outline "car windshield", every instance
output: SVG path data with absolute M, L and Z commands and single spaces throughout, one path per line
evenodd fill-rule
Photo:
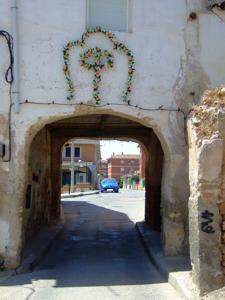
M 102 180 L 103 185 L 104 184 L 109 183 L 117 183 L 117 181 L 116 180 L 112 178 L 110 178 Z

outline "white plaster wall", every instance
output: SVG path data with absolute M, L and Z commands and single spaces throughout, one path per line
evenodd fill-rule
M 131 96 L 132 104 L 147 107 L 157 107 L 161 105 L 168 107 L 176 107 L 176 91 L 174 87 L 180 74 L 181 61 L 187 62 L 187 46 L 185 32 L 187 24 L 187 13 L 190 8 L 198 10 L 204 7 L 203 1 L 191 0 L 192 1 L 176 0 L 163 1 L 131 0 L 131 33 L 116 32 L 118 39 L 129 47 L 134 55 L 136 69 L 132 94 Z M 86 14 L 86 0 L 38 0 L 34 1 L 18 0 L 20 47 L 21 103 L 27 99 L 31 101 L 44 102 L 54 101 L 64 103 L 67 95 L 64 75 L 62 70 L 63 64 L 62 48 L 70 40 L 77 40 L 85 30 Z M 198 34 L 200 55 L 196 53 L 210 88 L 224 83 L 224 63 L 223 56 L 225 47 L 223 41 L 225 24 L 218 17 L 211 13 L 200 14 L 198 32 L 193 31 L 191 36 L 194 41 Z M 103 73 L 102 90 L 103 102 L 121 102 L 121 93 L 125 84 L 127 67 L 126 58 L 119 54 L 114 52 L 115 58 L 115 69 Z M 91 99 L 92 81 L 93 76 L 91 72 L 81 69 L 77 61 L 81 50 L 77 49 L 72 54 L 73 60 L 71 66 L 76 89 L 74 102 L 86 102 Z M 4 72 L 7 66 L 8 58 L 8 52 L 5 43 L 1 43 L 2 39 L 0 39 L 0 93 L 1 101 L 0 112 L 7 112 L 9 103 L 8 86 L 4 81 Z M 1 10 L 0 28 L 10 31 L 10 0 L 0 0 Z M 101 37 L 89 39 L 87 47 L 99 45 L 103 48 L 112 50 L 111 44 Z M 181 76 L 186 76 L 184 69 Z M 186 68 L 185 63 L 182 67 Z
M 82 0 L 50 0 L 46 1 L 42 0 L 31 1 L 25 0 L 19 0 L 19 9 L 20 54 L 21 62 L 20 68 L 21 80 L 21 100 L 48 102 L 54 100 L 60 102 L 66 102 L 66 87 L 64 75 L 62 69 L 63 65 L 62 50 L 64 45 L 70 40 L 77 40 L 85 30 L 86 12 L 86 1 Z M 186 20 L 185 15 L 185 1 L 176 0 L 162 1 L 142 1 L 132 0 L 132 33 L 116 33 L 118 39 L 129 47 L 134 55 L 136 63 L 136 70 L 132 97 L 132 103 L 147 107 L 157 107 L 161 105 L 172 108 L 174 100 L 172 88 L 177 76 L 180 66 L 180 57 L 185 55 L 183 32 Z M 105 102 L 121 102 L 120 96 L 126 81 L 126 75 L 127 67 L 126 58 L 115 53 L 115 68 L 103 74 L 103 95 Z M 75 59 L 72 64 L 75 84 L 78 88 L 74 102 L 85 102 L 91 100 L 91 93 L 92 73 L 81 69 Z M 100 45 L 105 49 L 111 49 L 111 45 L 102 38 L 91 39 L 87 46 L 96 46 Z M 10 6 L 10 2 L 1 0 L 6 8 Z M 74 53 L 74 58 L 78 57 L 80 50 Z
M 9 58 L 7 45 L 4 38 L 0 36 L 0 114 L 8 111 L 9 101 L 8 95 L 9 91 L 9 87 L 4 78 L 6 69 L 8 68 Z M 11 28 L 10 21 L 11 23 L 10 10 L 9 1 L 1 0 L 0 1 L 0 8 L 1 6 L 0 15 L 0 30 L 4 30 L 10 32 L 10 26 Z M 1 135 L 1 129 L 0 131 L 0 137 Z M 1 121 L 0 124 L 1 126 Z
M 225 58 L 224 60 L 225 54 L 225 45 L 224 41 L 225 37 L 225 20 L 221 20 L 219 17 L 212 13 L 208 14 L 202 15 L 200 17 L 199 24 L 200 62 L 203 69 L 208 78 L 209 85 L 207 86 L 210 88 L 215 88 L 216 86 L 220 86 L 225 83 Z M 225 10 L 223 13 L 225 19 L 225 12 Z
M 131 97 L 132 104 L 152 108 L 162 105 L 166 107 L 176 107 L 177 93 L 176 86 L 178 78 L 182 85 L 177 87 L 182 89 L 188 75 L 180 68 L 188 69 L 187 47 L 192 46 L 190 39 L 195 40 L 198 34 L 200 54 L 196 52 L 196 57 L 200 63 L 208 84 L 212 87 L 222 84 L 224 79 L 223 72 L 225 62 L 222 60 L 224 49 L 223 37 L 225 24 L 218 17 L 211 13 L 201 14 L 198 26 L 198 32 L 192 30 L 187 44 L 186 30 L 187 24 L 187 13 L 192 9 L 198 11 L 205 6 L 202 1 L 192 0 L 186 1 L 175 0 L 163 1 L 131 0 L 131 33 L 116 32 L 118 39 L 127 45 L 134 55 L 136 69 Z M 86 14 L 86 0 L 38 0 L 34 1 L 18 0 L 20 48 L 21 102 L 27 100 L 31 101 L 44 102 L 54 101 L 68 104 L 65 79 L 63 72 L 63 61 L 62 50 L 64 45 L 71 40 L 77 40 L 85 30 Z M 79 54 L 89 47 L 100 46 L 105 49 L 113 50 L 111 45 L 103 36 L 98 35 L 89 39 L 85 49 L 77 49 L 72 52 L 71 70 L 76 89 L 74 102 L 86 102 L 91 100 L 92 83 L 93 73 L 80 68 L 78 61 Z M 115 59 L 115 68 L 104 73 L 102 77 L 102 84 L 101 88 L 103 103 L 112 102 L 121 102 L 121 96 L 126 80 L 127 62 L 126 57 L 114 51 Z M 9 102 L 8 91 L 8 86 L 4 81 L 3 75 L 7 65 L 8 55 L 6 45 L 0 41 L 0 85 L 1 99 L 0 112 L 7 112 Z M 0 0 L 1 10 L 0 28 L 10 30 L 10 0 Z M 185 94 L 181 100 L 185 103 Z M 179 106 L 182 104 L 179 98 Z

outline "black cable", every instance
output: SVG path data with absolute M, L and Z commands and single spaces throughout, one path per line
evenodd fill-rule
M 5 39 L 6 40 L 9 52 L 10 59 L 10 63 L 5 73 L 5 81 L 10 85 L 9 92 L 10 103 L 9 107 L 8 118 L 8 129 L 9 149 L 9 156 L 7 160 L 4 160 L 2 156 L 2 162 L 10 162 L 11 160 L 11 116 L 13 103 L 12 102 L 12 84 L 14 79 L 13 74 L 13 66 L 14 62 L 13 53 L 13 38 L 7 31 L 1 30 L 0 31 L 0 36 L 3 36 Z
M 164 108 L 163 105 L 162 105 L 157 108 L 144 108 L 137 105 L 128 104 L 124 103 L 108 103 L 100 105 L 88 104 L 82 102 L 80 103 L 58 103 L 54 101 L 50 102 L 41 102 L 29 101 L 27 100 L 23 102 L 20 102 L 20 104 L 29 104 L 46 105 L 50 105 L 69 106 L 81 106 L 83 105 L 89 107 L 96 107 L 100 108 L 105 107 L 110 105 L 123 106 L 129 106 L 135 108 L 137 108 L 144 111 L 166 111 L 182 113 L 184 122 L 183 127 L 184 134 L 185 144 L 188 145 L 186 134 L 186 124 L 187 116 L 185 112 L 180 108 Z
M 162 106 L 160 106 L 156 108 L 144 108 L 137 105 L 135 105 L 124 103 L 107 103 L 100 105 L 89 104 L 81 102 L 79 103 L 59 103 L 54 101 L 48 102 L 38 102 L 26 100 L 24 102 L 20 102 L 20 104 L 32 104 L 49 105 L 68 106 L 84 106 L 96 108 L 100 108 L 105 107 L 110 105 L 131 107 L 146 111 L 164 111 L 179 112 L 185 115 L 184 111 L 182 109 L 178 108 L 165 108 Z
M 1 30 L 0 31 L 0 36 L 3 36 L 5 39 L 7 43 L 8 49 L 9 50 L 10 62 L 9 66 L 6 71 L 5 74 L 5 79 L 8 84 L 12 84 L 13 80 L 14 80 L 13 75 L 13 66 L 14 62 L 13 53 L 13 38 L 7 31 Z

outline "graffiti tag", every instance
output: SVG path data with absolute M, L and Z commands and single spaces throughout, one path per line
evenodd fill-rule
M 202 222 L 201 225 L 201 229 L 202 231 L 207 233 L 210 234 L 214 233 L 215 231 L 212 225 L 209 225 L 213 222 L 213 218 L 214 214 L 209 212 L 208 210 L 204 210 L 206 211 L 202 212 L 201 217 L 202 218 L 206 220 L 207 221 Z

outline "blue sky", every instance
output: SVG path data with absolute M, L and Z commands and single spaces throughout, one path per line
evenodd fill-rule
M 121 154 L 122 152 L 125 154 L 139 154 L 140 152 L 140 148 L 139 148 L 137 143 L 131 142 L 126 142 L 114 140 L 112 141 L 110 141 L 104 140 L 100 142 L 101 146 L 101 153 L 102 159 L 106 159 L 110 157 L 113 153 L 114 151 L 114 154 Z

